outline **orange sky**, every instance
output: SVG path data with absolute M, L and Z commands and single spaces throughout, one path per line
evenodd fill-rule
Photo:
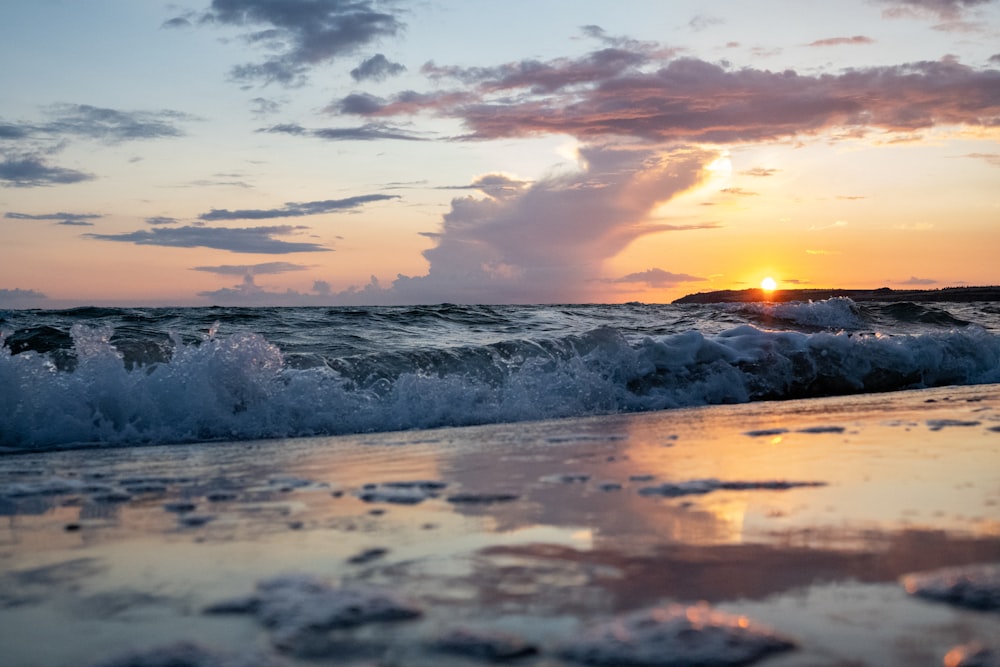
M 403 9 L 362 1 L 350 17 L 336 0 L 286 3 L 280 13 L 263 0 L 201 1 L 185 10 L 112 0 L 94 4 L 22 3 L 0 27 L 0 58 L 16 65 L 0 75 L 0 307 L 58 307 L 83 304 L 160 305 L 316 305 L 464 302 L 665 302 L 692 292 L 757 286 L 769 274 L 783 287 L 936 287 L 1000 283 L 1000 134 L 1000 3 L 995 0 L 860 0 L 803 11 L 797 2 L 629 2 L 627 12 L 604 3 L 560 0 L 519 12 L 449 1 Z

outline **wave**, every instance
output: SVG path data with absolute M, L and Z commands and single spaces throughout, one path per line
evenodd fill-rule
M 5 344 L 0 350 L 0 446 L 10 451 L 92 445 L 117 446 L 361 433 L 665 409 L 699 405 L 787 399 L 1000 381 L 1000 337 L 976 326 L 931 333 L 892 336 L 844 331 L 771 331 L 744 324 L 711 336 L 692 329 L 678 334 L 630 338 L 614 327 L 601 327 L 579 334 L 440 348 L 408 349 L 327 359 L 302 368 L 265 337 L 255 333 L 209 334 L 201 342 L 172 337 L 140 363 L 113 345 L 114 330 L 77 324 L 70 331 L 72 364 L 59 364 L 52 356 L 32 351 L 14 355 Z

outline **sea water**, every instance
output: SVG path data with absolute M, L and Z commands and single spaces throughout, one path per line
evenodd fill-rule
M 1000 382 L 1000 303 L 856 303 L 846 297 L 814 302 L 693 305 L 595 305 L 278 308 L 94 308 L 0 311 L 0 449 L 14 451 L 100 445 L 119 446 L 361 433 L 671 409 L 690 406 L 880 392 L 936 386 Z

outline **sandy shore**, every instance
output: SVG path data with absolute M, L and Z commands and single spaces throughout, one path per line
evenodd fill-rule
M 189 664 L 473 665 L 507 657 L 520 665 L 624 664 L 621 657 L 598 663 L 608 639 L 606 623 L 619 619 L 618 632 L 642 639 L 635 615 L 654 609 L 653 640 L 667 647 L 675 612 L 681 611 L 690 634 L 708 627 L 787 641 L 733 659 L 765 665 L 941 665 L 949 649 L 976 640 L 1000 650 L 1000 613 L 913 596 L 900 581 L 905 574 L 1000 561 L 1000 384 L 841 398 L 690 409 L 647 414 L 331 438 L 48 453 L 0 457 L 0 663 L 9 667 L 155 663 L 149 656 L 190 653 Z M 358 596 L 349 613 L 376 610 L 375 617 L 317 622 L 315 609 L 336 607 L 343 588 Z M 127 650 L 144 654 L 147 661 L 113 662 Z

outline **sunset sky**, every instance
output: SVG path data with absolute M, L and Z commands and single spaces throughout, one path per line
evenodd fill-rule
M 308 305 L 438 303 L 666 302 L 692 292 L 753 287 L 770 274 L 781 287 L 905 288 L 1000 284 L 1000 0 L 718 0 L 527 1 L 393 0 L 34 0 L 0 5 L 0 307 L 62 307 L 78 305 Z

